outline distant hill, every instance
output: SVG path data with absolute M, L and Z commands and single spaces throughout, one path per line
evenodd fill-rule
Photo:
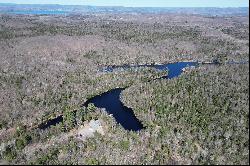
M 31 11 L 59 11 L 64 12 L 68 14 L 72 14 L 101 13 L 120 13 L 118 14 L 126 13 L 124 14 L 131 13 L 139 13 L 137 14 L 144 13 L 158 13 L 156 14 L 165 13 L 176 13 L 197 14 L 215 16 L 235 15 L 248 16 L 249 14 L 249 8 L 247 7 L 231 8 L 216 8 L 212 7 L 204 8 L 184 8 L 152 7 L 133 7 L 111 6 L 88 6 L 72 5 L 40 4 L 32 5 L 34 4 L 18 4 L 4 3 L 0 3 L 0 13 L 8 13 L 25 14 L 26 11 L 28 13 L 26 14 L 33 13 L 37 13 Z M 58 13 L 56 12 L 51 12 L 54 13 Z

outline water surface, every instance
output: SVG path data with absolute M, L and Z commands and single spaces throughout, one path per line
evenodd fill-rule
M 136 131 L 140 130 L 144 128 L 142 124 L 136 117 L 132 109 L 125 106 L 123 104 L 120 99 L 120 95 L 124 88 L 117 88 L 93 97 L 83 104 L 86 106 L 91 103 L 93 103 L 96 107 L 101 108 L 105 108 L 108 114 L 112 114 L 116 121 L 118 123 L 125 129 L 127 130 Z M 199 64 L 196 62 L 178 62 L 176 63 L 169 64 L 155 65 L 144 65 L 130 66 L 126 65 L 122 66 L 115 66 L 107 67 L 101 70 L 101 71 L 106 72 L 113 72 L 115 68 L 116 69 L 135 69 L 141 67 L 150 67 L 155 68 L 161 71 L 165 71 L 168 70 L 168 75 L 161 78 L 159 79 L 171 79 L 179 76 L 182 72 L 185 67 L 197 66 Z M 55 125 L 63 121 L 63 116 L 60 116 L 56 118 L 51 120 L 50 120 L 46 123 L 42 125 L 40 125 L 39 129 L 45 129 L 51 126 L 51 125 Z
M 113 89 L 107 92 L 89 99 L 85 104 L 86 107 L 89 103 L 93 103 L 96 107 L 103 108 L 105 108 L 108 113 L 113 115 L 117 122 L 118 123 L 122 125 L 124 129 L 128 130 L 137 131 L 143 129 L 143 125 L 141 123 L 136 117 L 132 109 L 125 106 L 124 106 L 120 100 L 120 95 L 123 89 L 121 88 L 116 88 L 118 89 Z M 184 68 L 190 66 L 196 66 L 199 64 L 196 62 L 179 62 L 177 63 L 158 65 L 149 65 L 127 66 L 118 66 L 108 67 L 103 70 L 103 71 L 108 72 L 113 72 L 114 69 L 126 69 L 142 67 L 152 67 L 162 71 L 168 70 L 168 75 L 161 78 L 170 79 L 177 77 L 182 73 L 183 69 Z
M 182 69 L 186 67 L 193 66 L 198 66 L 198 62 L 175 62 L 177 63 L 163 64 L 159 64 L 153 65 L 155 64 L 149 65 L 137 65 L 133 66 L 133 65 L 113 66 L 106 67 L 101 70 L 101 71 L 106 72 L 113 72 L 115 68 L 116 69 L 126 69 L 124 70 L 128 69 L 135 68 L 135 69 L 141 67 L 149 67 L 157 69 L 161 71 L 168 71 L 168 75 L 163 78 L 165 78 L 170 79 L 176 77 L 177 77 L 182 73 Z
M 96 107 L 103 108 L 105 108 L 108 113 L 113 115 L 113 116 L 117 122 L 123 126 L 126 130 L 130 130 L 137 131 L 143 128 L 143 126 L 141 123 L 135 116 L 132 109 L 125 106 L 124 106 L 120 100 L 120 95 L 123 89 L 121 88 L 116 88 L 118 89 L 113 89 L 109 91 L 98 96 L 96 96 L 86 102 L 85 105 L 86 107 L 89 103 L 93 103 Z
M 11 11 L 5 12 L 9 14 L 13 14 L 28 15 L 62 15 L 67 14 L 69 13 L 65 11 L 53 10 L 27 10 L 29 11 L 22 10 L 24 11 L 20 10 L 22 11 Z

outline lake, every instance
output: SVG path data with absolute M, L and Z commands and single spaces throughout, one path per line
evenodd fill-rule
M 69 13 L 65 11 L 60 11 L 54 10 L 56 11 L 51 10 L 45 11 L 47 10 L 33 10 L 27 11 L 23 10 L 25 11 L 8 11 L 4 13 L 10 14 L 14 14 L 27 15 L 65 15 Z
M 93 103 L 96 107 L 101 108 L 105 108 L 108 114 L 112 114 L 118 124 L 120 124 L 124 129 L 132 131 L 138 131 L 144 128 L 142 124 L 136 117 L 132 109 L 125 106 L 123 104 L 120 99 L 120 95 L 124 88 L 117 88 L 93 97 L 83 104 L 86 106 L 91 103 Z M 117 66 L 107 67 L 101 70 L 101 71 L 106 72 L 113 72 L 114 69 L 125 69 L 144 67 L 150 67 L 155 68 L 161 71 L 169 70 L 168 71 L 168 75 L 161 78 L 159 79 L 171 79 L 180 76 L 183 71 L 185 67 L 197 66 L 199 64 L 196 62 L 178 62 L 176 63 L 167 64 L 153 65 L 143 65 L 131 66 L 127 65 L 121 66 Z M 45 123 L 39 126 L 40 129 L 45 129 L 51 126 L 51 125 L 55 125 L 63 121 L 63 116 L 59 116 L 58 118 L 52 119 Z

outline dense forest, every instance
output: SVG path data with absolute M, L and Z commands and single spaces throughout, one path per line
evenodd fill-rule
M 31 16 L 0 14 L 0 164 L 162 164 L 249 164 L 249 16 L 216 16 L 169 14 L 117 14 L 50 16 L 35 15 Z M 102 108 L 98 108 L 93 104 L 82 106 L 88 99 L 118 87 L 125 88 L 120 97 L 123 104 L 132 110 L 145 128 L 137 132 L 126 130 L 110 115 Z M 185 70 L 179 77 L 171 79 L 159 79 L 169 72 L 147 67 L 143 67 L 136 70 L 130 69 L 116 69 L 112 72 L 103 72 L 99 70 L 108 66 L 154 64 L 165 64 L 181 61 L 194 61 L 200 63 L 198 67 Z M 63 117 L 62 121 L 45 129 L 38 128 L 41 125 L 59 116 Z M 82 138 L 78 137 L 87 129 L 95 130 Z M 97 124 L 99 129 L 93 129 Z

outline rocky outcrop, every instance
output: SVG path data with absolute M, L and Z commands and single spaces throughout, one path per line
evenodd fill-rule
M 100 120 L 92 120 L 87 124 L 85 125 L 80 127 L 76 133 L 76 137 L 81 140 L 85 140 L 87 138 L 93 137 L 95 132 L 100 133 L 98 134 L 104 135 L 104 129 L 102 124 Z

